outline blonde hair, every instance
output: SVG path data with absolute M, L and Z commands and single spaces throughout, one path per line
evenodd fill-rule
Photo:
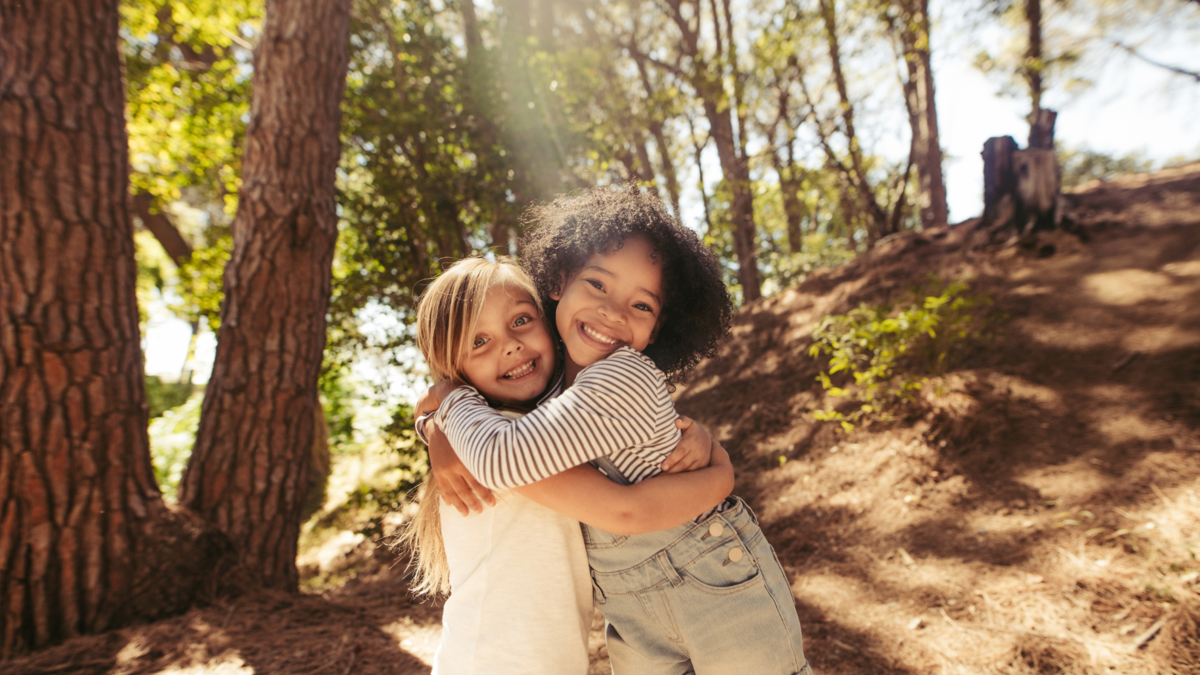
M 417 307 L 417 343 L 429 368 L 431 378 L 436 381 L 448 379 L 466 383 L 463 368 L 488 292 L 498 285 L 528 293 L 540 310 L 537 291 L 531 280 L 521 268 L 508 260 L 492 261 L 474 257 L 462 259 L 434 280 L 421 295 Z M 412 590 L 419 595 L 444 595 L 450 592 L 449 571 L 440 524 L 440 496 L 431 474 L 419 488 L 418 512 L 399 537 L 398 546 L 411 554 L 410 568 L 414 569 Z

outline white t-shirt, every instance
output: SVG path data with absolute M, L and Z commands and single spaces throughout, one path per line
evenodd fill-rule
M 441 511 L 441 527 L 450 569 L 451 592 L 443 611 L 443 634 L 433 665 L 433 675 L 585 675 L 589 666 L 587 641 L 592 617 L 592 592 L 589 568 L 579 523 L 508 490 L 496 493 L 498 505 L 465 517 L 443 504 Z M 505 410 L 505 416 L 520 416 Z

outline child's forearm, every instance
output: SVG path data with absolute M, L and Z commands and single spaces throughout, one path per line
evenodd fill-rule
M 646 423 L 597 414 L 579 401 L 586 396 L 579 391 L 570 391 L 520 419 L 508 419 L 487 405 L 483 398 L 472 389 L 463 388 L 456 391 L 444 401 L 440 413 L 443 428 L 460 458 L 481 483 L 492 489 L 516 488 L 549 478 L 567 468 L 583 464 L 595 458 L 636 444 L 638 439 L 652 431 Z M 590 432 L 603 427 L 604 433 Z
M 734 480 L 732 468 L 710 467 L 679 474 L 661 475 L 624 488 L 627 514 L 607 526 L 589 523 L 616 534 L 638 534 L 671 528 L 689 521 L 720 503 L 732 492 Z
M 686 522 L 718 504 L 732 492 L 734 479 L 732 465 L 718 444 L 713 451 L 713 463 L 707 468 L 680 474 L 662 475 L 631 485 L 623 486 L 609 480 L 589 465 L 575 467 L 552 477 L 517 489 L 519 493 L 544 506 L 585 523 L 618 534 L 637 534 L 671 528 Z

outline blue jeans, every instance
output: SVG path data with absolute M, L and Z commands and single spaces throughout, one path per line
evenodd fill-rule
M 731 496 L 728 508 L 697 523 L 688 523 L 669 530 L 631 536 L 614 535 L 590 526 L 583 526 L 596 600 L 605 618 L 608 650 L 614 675 L 812 675 L 803 652 L 801 629 L 786 575 L 747 504 Z

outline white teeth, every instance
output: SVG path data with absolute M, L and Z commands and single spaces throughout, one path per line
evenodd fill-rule
M 581 324 L 582 327 L 585 333 L 594 339 L 601 342 L 612 345 L 618 344 L 618 341 L 607 337 L 597 332 L 585 324 Z
M 503 375 L 502 378 L 513 379 L 525 376 L 534 370 L 534 361 L 531 360 L 520 366 L 511 370 Z

